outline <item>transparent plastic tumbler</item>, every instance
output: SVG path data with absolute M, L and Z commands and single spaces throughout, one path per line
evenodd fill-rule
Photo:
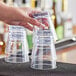
M 29 50 L 28 51 L 28 46 L 26 38 L 26 32 L 24 28 L 25 27 L 20 26 L 16 26 L 12 25 L 13 26 L 9 26 L 9 30 L 7 43 L 5 53 L 6 56 L 5 59 L 6 62 L 15 63 L 20 63 L 29 62 L 29 58 L 28 54 Z
M 57 38 L 54 26 L 50 17 L 50 14 L 49 13 L 44 11 L 44 12 L 39 13 L 35 14 L 32 15 L 32 17 L 36 19 L 43 24 L 44 27 L 45 25 L 45 28 L 42 28 L 40 25 L 40 28 L 34 27 L 33 36 L 33 47 L 31 59 L 31 68 L 35 69 L 46 70 L 54 69 L 58 66 L 56 66 L 56 61 L 57 57 L 56 56 L 56 52 L 54 43 L 57 39 Z
M 55 69 L 56 67 L 56 61 L 57 57 L 56 56 L 56 52 L 54 42 L 53 36 L 51 30 L 47 29 L 42 30 L 44 29 L 37 29 L 35 30 L 34 31 L 33 43 L 33 47 L 31 61 L 31 68 L 35 69 L 46 70 Z

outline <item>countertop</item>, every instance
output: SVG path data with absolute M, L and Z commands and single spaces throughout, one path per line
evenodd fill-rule
M 76 64 L 72 64 L 66 63 L 57 62 L 57 68 L 53 70 L 52 69 L 50 70 L 35 70 L 31 68 L 30 67 L 30 63 L 23 63 L 19 64 L 13 63 L 8 63 L 3 60 L 5 59 L 0 59 L 0 76 L 76 76 Z

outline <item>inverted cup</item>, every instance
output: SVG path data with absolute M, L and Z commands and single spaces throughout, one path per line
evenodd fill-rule
M 46 70 L 55 69 L 57 67 L 56 64 L 56 52 L 53 38 L 52 33 L 50 30 L 46 30 L 40 29 L 38 31 L 37 29 L 37 33 L 36 31 L 34 38 L 36 39 L 33 39 L 33 48 L 32 53 L 31 64 L 31 68 L 35 69 Z
M 5 59 L 6 62 L 15 63 L 20 63 L 29 62 L 29 58 L 28 53 L 29 52 L 26 38 L 26 32 L 24 28 L 25 27 L 19 26 L 9 26 L 9 30 L 7 43 L 5 53 L 6 56 Z

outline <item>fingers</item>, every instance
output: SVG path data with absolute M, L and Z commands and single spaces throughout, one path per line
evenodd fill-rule
M 43 22 L 43 24 L 47 27 L 49 27 L 49 25 L 47 21 Z
M 26 23 L 22 23 L 18 24 L 21 25 L 30 30 L 31 31 L 33 31 L 33 28 L 30 24 Z
M 30 30 L 31 31 L 33 31 L 33 27 L 31 26 L 29 26 L 31 25 L 27 23 L 23 23 L 12 21 L 3 21 L 6 23 L 10 25 L 18 25 L 23 26 Z
M 41 27 L 39 28 L 44 28 L 43 24 L 42 24 L 38 21 L 35 19 L 31 18 L 30 17 L 28 22 L 33 25 L 36 26 Z

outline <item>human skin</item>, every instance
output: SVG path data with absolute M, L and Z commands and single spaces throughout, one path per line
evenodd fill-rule
M 13 25 L 20 25 L 25 27 L 32 31 L 34 26 L 36 26 L 41 27 L 42 26 L 43 28 L 42 24 L 35 19 L 29 16 L 32 14 L 39 12 L 38 10 L 32 9 L 27 7 L 23 8 L 14 7 L 10 6 L 8 6 L 2 2 L 0 0 L 0 21 L 2 21 L 8 24 Z M 32 24 L 33 26 L 29 25 Z

